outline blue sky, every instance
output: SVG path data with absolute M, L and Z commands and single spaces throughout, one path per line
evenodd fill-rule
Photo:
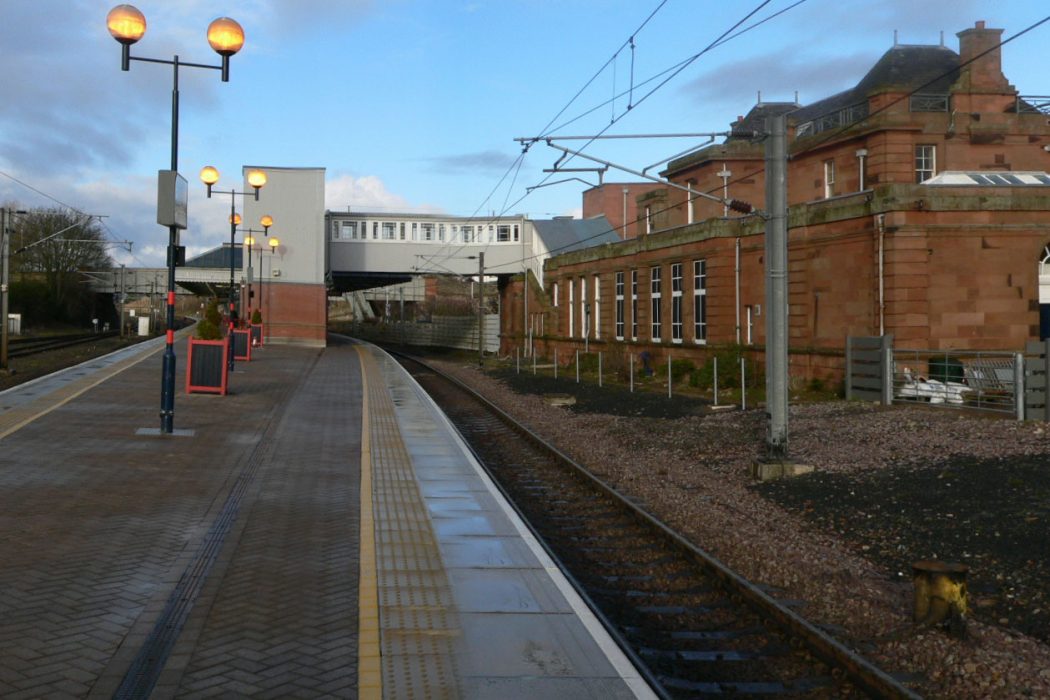
M 703 55 L 674 75 L 667 71 L 690 59 L 761 4 L 761 0 L 376 0 L 139 0 L 149 28 L 132 55 L 216 64 L 205 38 L 206 25 L 222 14 L 238 20 L 246 31 L 246 46 L 231 62 L 231 82 L 222 84 L 216 71 L 185 69 L 180 73 L 180 171 L 190 182 L 190 228 L 182 234 L 191 255 L 221 244 L 228 234 L 228 200 L 207 200 L 196 173 L 206 164 L 221 170 L 220 189 L 239 188 L 242 164 L 327 168 L 327 207 L 441 212 L 458 215 L 525 214 L 535 218 L 579 213 L 582 184 L 574 182 L 525 191 L 542 182 L 559 154 L 539 143 L 524 156 L 514 138 L 539 135 L 552 124 L 558 134 L 647 134 L 722 131 L 758 100 L 812 102 L 853 85 L 892 43 L 895 29 L 902 44 L 938 44 L 957 50 L 956 33 L 981 20 L 1011 36 L 1050 15 L 1046 0 L 809 0 Z M 24 207 L 53 206 L 55 200 L 92 214 L 103 214 L 111 239 L 134 241 L 132 254 L 113 248 L 114 258 L 130 265 L 163 266 L 166 230 L 155 223 L 156 171 L 169 167 L 171 67 L 133 61 L 130 72 L 120 72 L 120 49 L 105 29 L 105 16 L 116 3 L 84 0 L 0 0 L 0 203 Z M 1023 95 L 1050 95 L 1045 59 L 1049 22 L 1003 47 L 1004 72 Z M 701 140 L 628 140 L 591 143 L 586 152 L 640 170 Z M 790 7 L 797 0 L 772 0 L 742 27 Z M 608 183 L 637 179 L 609 171 Z

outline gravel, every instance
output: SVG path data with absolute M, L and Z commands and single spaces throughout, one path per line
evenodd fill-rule
M 883 407 L 842 401 L 790 406 L 790 459 L 816 468 L 812 474 L 760 484 L 751 478 L 751 466 L 764 450 L 765 418 L 761 410 L 714 411 L 700 400 L 596 386 L 500 370 L 487 374 L 453 360 L 434 363 L 459 377 L 703 548 L 751 580 L 772 588 L 775 596 L 801 601 L 798 611 L 928 698 L 1050 698 L 1050 439 L 1047 423 L 1024 423 L 958 411 L 918 407 Z M 967 564 L 970 609 L 964 638 L 912 622 L 911 563 L 927 558 Z M 575 405 L 553 407 L 546 398 L 553 393 L 573 395 Z

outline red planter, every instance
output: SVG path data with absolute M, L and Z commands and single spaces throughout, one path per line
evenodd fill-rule
M 186 393 L 215 393 L 223 396 L 227 393 L 228 367 L 228 344 L 227 340 L 204 340 L 189 338 L 187 360 Z
M 235 361 L 251 361 L 251 330 L 246 328 L 244 329 L 236 329 L 232 331 L 233 335 L 233 352 Z

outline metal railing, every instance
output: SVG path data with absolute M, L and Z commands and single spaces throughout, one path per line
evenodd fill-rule
M 1015 100 L 1015 113 L 1033 113 L 1046 114 L 1050 115 L 1050 96 L 1032 95 L 1018 95 Z
M 893 353 L 892 402 L 926 403 L 947 408 L 968 408 L 1024 417 L 1024 362 L 1022 354 L 999 351 L 958 351 L 894 349 Z

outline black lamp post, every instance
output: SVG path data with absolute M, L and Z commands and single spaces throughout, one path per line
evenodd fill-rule
M 167 252 L 168 282 L 167 305 L 167 341 L 163 359 L 163 367 L 160 417 L 161 421 L 160 432 L 170 434 L 174 429 L 174 403 L 176 360 L 174 350 L 175 301 L 175 269 L 178 256 L 178 230 L 186 226 L 185 181 L 178 177 L 178 127 L 179 101 L 178 80 L 180 67 L 192 67 L 220 70 L 222 82 L 229 82 L 229 58 L 243 48 L 244 32 L 238 22 L 226 17 L 216 19 L 208 26 L 207 37 L 210 45 L 221 57 L 221 66 L 182 62 L 177 55 L 170 60 L 131 56 L 130 47 L 144 36 L 146 29 L 145 16 L 133 5 L 123 4 L 113 8 L 107 15 L 107 26 L 110 33 L 122 46 L 121 70 L 128 71 L 132 60 L 169 65 L 173 66 L 172 117 L 171 126 L 171 169 L 167 172 L 173 186 L 172 198 L 175 211 L 169 224 L 169 242 Z M 165 183 L 165 171 L 160 171 L 161 185 Z M 157 219 L 161 218 L 160 205 Z
M 236 232 L 240 217 L 235 210 L 235 199 L 237 195 L 244 196 L 252 195 L 257 202 L 259 198 L 259 190 L 267 183 L 267 176 L 262 170 L 254 169 L 249 172 L 247 178 L 249 184 L 252 188 L 253 192 L 242 192 L 234 190 L 214 190 L 213 186 L 219 179 L 219 171 L 212 166 L 205 166 L 200 172 L 200 178 L 207 187 L 207 195 L 210 199 L 213 193 L 231 195 L 230 226 L 230 287 L 228 300 L 230 317 L 228 341 L 230 345 L 228 367 L 231 372 L 234 366 L 233 339 L 233 332 L 235 325 L 236 304 L 235 299 L 235 264 L 234 257 Z

